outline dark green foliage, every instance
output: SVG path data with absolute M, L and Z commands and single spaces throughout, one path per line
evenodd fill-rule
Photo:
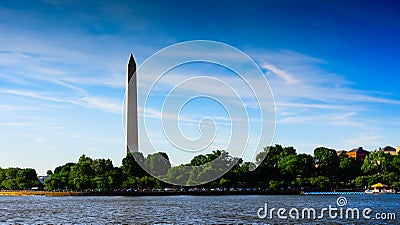
M 122 161 L 122 167 L 121 167 L 125 180 L 127 180 L 130 178 L 139 177 L 139 178 L 147 175 L 146 171 L 143 169 L 144 161 L 144 157 L 142 153 L 136 152 L 132 153 L 129 153 Z
M 168 171 L 171 167 L 171 165 L 169 161 L 169 159 L 166 153 L 162 152 L 158 152 L 158 153 L 147 155 L 149 156 L 145 159 L 145 163 L 144 164 L 147 170 L 152 172 L 155 176 L 166 175 Z
M 293 147 L 283 147 L 279 145 L 267 147 L 257 155 L 256 165 L 231 156 L 225 151 L 217 150 L 208 154 L 195 156 L 189 164 L 171 167 L 167 153 L 161 153 L 149 154 L 146 158 L 140 153 L 130 153 L 123 159 L 121 167 L 114 167 L 110 159 L 92 159 L 84 155 L 80 157 L 77 163 L 67 163 L 46 173 L 52 177 L 45 181 L 45 187 L 49 190 L 81 190 L 94 189 L 107 191 L 124 188 L 146 189 L 170 187 L 171 186 L 151 176 L 144 170 L 143 166 L 159 177 L 166 179 L 174 183 L 181 183 L 192 184 L 201 183 L 216 174 L 227 168 L 231 168 L 227 173 L 217 179 L 201 186 L 207 188 L 220 187 L 225 188 L 260 187 L 278 191 L 287 188 L 296 189 L 311 188 L 319 190 L 331 190 L 339 188 L 365 187 L 379 182 L 391 185 L 396 188 L 400 188 L 400 155 L 393 156 L 382 151 L 375 151 L 370 153 L 363 162 L 350 158 L 343 154 L 338 156 L 335 150 L 323 147 L 315 148 L 313 156 L 306 154 L 297 154 Z M 0 189 L 26 189 L 40 185 L 37 179 L 36 171 L 32 169 L 9 168 L 5 169 L 0 169 Z M 253 170 L 257 164 L 257 169 Z
M 23 190 L 33 188 L 31 187 L 36 187 L 40 186 L 40 182 L 38 180 L 36 171 L 34 169 L 28 168 L 20 169 L 22 168 L 16 168 L 10 167 L 12 168 L 2 169 L 0 167 L 0 189 L 15 190 Z
M 77 163 L 68 163 L 55 169 L 53 173 L 47 172 L 51 175 L 49 179 L 45 181 L 45 185 L 48 190 L 79 190 L 96 189 L 105 191 L 120 188 L 123 182 L 123 173 L 121 169 L 113 166 L 111 159 L 96 159 L 94 160 L 82 154 Z
M 331 149 L 323 147 L 319 147 L 314 150 L 314 157 L 317 170 L 317 174 L 323 176 L 334 176 L 334 178 L 337 174 L 340 161 L 336 151 L 333 149 Z

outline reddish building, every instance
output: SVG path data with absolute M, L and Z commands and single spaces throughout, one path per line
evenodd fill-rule
M 379 150 L 385 151 L 384 152 L 392 155 L 396 155 L 397 154 L 396 149 L 390 146 L 387 146 L 382 149 L 380 148 Z
M 355 148 L 351 150 L 346 153 L 348 157 L 351 157 L 356 159 L 359 160 L 363 161 L 365 158 L 370 152 L 366 150 L 365 150 L 361 147 L 357 147 L 359 148 Z

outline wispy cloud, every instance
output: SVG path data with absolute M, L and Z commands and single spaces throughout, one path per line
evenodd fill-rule
M 338 105 L 326 103 L 317 103 L 319 102 L 313 103 L 308 103 L 294 102 L 278 101 L 280 102 L 276 102 L 276 106 L 281 110 L 283 111 L 288 108 L 295 109 L 293 108 L 302 109 L 306 109 L 308 108 L 313 109 L 340 110 L 346 111 L 357 110 L 365 110 L 365 107 L 350 105 L 342 105 L 336 104 Z
M 294 112 L 299 112 L 303 113 L 306 111 L 317 113 L 323 115 L 328 109 L 331 112 L 337 112 L 341 115 L 350 115 L 347 113 L 355 113 L 354 116 L 359 112 L 368 110 L 372 107 L 382 104 L 396 105 L 400 105 L 400 100 L 393 98 L 379 90 L 369 90 L 367 91 L 354 88 L 353 83 L 343 76 L 331 72 L 324 69 L 323 65 L 327 63 L 325 60 L 319 59 L 287 50 L 275 51 L 255 52 L 256 60 L 265 71 L 270 71 L 278 76 L 266 76 L 271 86 L 276 102 L 279 114 L 288 109 Z
M 94 108 L 102 110 L 107 112 L 120 113 L 122 112 L 122 108 L 123 104 L 122 105 L 122 100 L 120 101 L 113 99 L 106 98 L 100 97 L 82 97 L 81 100 L 80 104 L 85 107 Z
M 18 104 L 0 104 L 0 111 L 4 112 L 7 111 L 14 111 L 31 110 L 37 110 L 37 108 L 25 106 L 22 106 Z
M 217 116 L 213 116 L 201 117 L 193 113 L 190 116 L 186 114 L 184 115 L 175 115 L 174 113 L 170 112 L 161 112 L 156 109 L 152 108 L 146 108 L 146 113 L 143 113 L 143 109 L 139 109 L 139 115 L 143 116 L 150 119 L 170 120 L 180 122 L 178 123 L 183 123 L 195 125 L 198 125 L 201 120 L 207 118 L 218 123 L 220 125 L 231 125 L 231 121 L 240 122 L 246 122 L 251 120 L 246 120 L 243 118 L 233 118 Z M 212 124 L 206 123 L 207 125 L 211 125 Z
M 2 77 L 14 82 L 18 81 L 23 84 L 27 84 L 33 80 L 39 82 L 43 81 L 67 87 L 83 93 L 84 88 L 80 88 L 76 85 L 93 86 L 99 86 L 111 88 L 124 88 L 125 86 L 124 78 L 125 72 L 121 62 L 121 68 L 116 68 L 115 64 L 106 63 L 104 64 L 100 64 L 94 63 L 96 57 L 89 57 L 77 65 L 76 61 L 72 62 L 68 65 L 65 61 L 65 58 L 52 57 L 48 55 L 43 55 L 17 51 L 2 51 L 0 54 L 0 63 L 4 68 L 8 68 L 9 72 L 14 75 L 2 73 Z
M 354 117 L 358 114 L 355 112 L 351 112 L 347 113 L 314 113 L 310 115 L 306 115 L 292 114 L 282 113 L 279 118 L 277 122 L 279 124 L 326 124 L 342 126 L 347 127 L 364 127 L 357 121 L 359 120 Z
M 351 149 L 355 147 L 361 146 L 367 149 L 368 150 L 373 150 L 377 148 L 377 146 L 383 145 L 382 144 L 381 140 L 382 136 L 374 133 L 368 132 L 370 133 L 359 134 L 358 136 L 345 140 L 342 142 L 342 146 L 346 149 Z
M 260 66 L 265 69 L 282 78 L 286 83 L 291 84 L 297 84 L 299 81 L 293 78 L 293 75 L 290 74 L 285 71 L 282 70 L 277 68 L 277 67 L 271 64 L 268 64 L 264 63 L 264 64 Z
M 98 109 L 102 111 L 116 113 L 121 113 L 122 109 L 122 100 L 119 101 L 114 99 L 100 97 L 86 96 L 80 96 L 82 97 L 76 96 L 77 97 L 71 96 L 54 96 L 55 93 L 41 92 L 28 90 L 10 89 L 0 89 L 0 93 L 4 94 L 13 95 L 19 96 L 27 98 L 32 98 L 40 100 L 53 102 L 60 103 L 64 103 L 76 105 L 88 108 L 93 108 Z
M 262 65 L 262 69 L 271 72 L 277 76 L 266 76 L 272 89 L 277 109 L 277 121 L 279 127 L 279 123 L 298 123 L 296 124 L 322 123 L 336 126 L 366 128 L 365 114 L 377 105 L 385 104 L 392 105 L 400 105 L 400 100 L 390 98 L 379 90 L 371 90 L 367 91 L 354 88 L 351 81 L 347 80 L 344 76 L 338 75 L 324 69 L 320 64 L 328 63 L 323 60 L 289 51 L 271 52 L 267 51 L 264 55 L 258 54 L 255 61 Z M 182 95 L 192 96 L 201 93 L 206 93 L 207 91 L 212 95 L 224 101 L 234 102 L 237 96 L 232 92 L 228 92 L 221 88 L 219 83 L 213 83 L 206 79 L 200 79 L 191 85 L 181 86 Z M 211 77 L 214 75 L 204 72 L 197 73 L 195 72 L 182 73 L 182 71 L 177 72 L 171 71 L 158 81 L 157 85 L 154 91 L 162 96 L 178 84 L 194 76 L 201 77 Z M 253 94 L 244 83 L 240 77 L 234 76 L 214 76 L 218 79 L 221 79 L 227 85 L 236 91 L 240 97 L 246 99 L 245 107 L 256 107 L 256 99 L 252 99 Z M 148 76 L 142 74 L 139 78 L 139 85 L 146 87 L 152 84 L 153 80 Z M 274 64 L 264 61 L 269 58 Z M 259 102 L 262 106 L 266 103 Z

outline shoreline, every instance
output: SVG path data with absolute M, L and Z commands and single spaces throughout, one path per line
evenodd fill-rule
M 281 191 L 277 192 L 269 191 L 194 191 L 196 192 L 182 191 L 177 192 L 171 191 L 150 191 L 128 192 L 77 192 L 73 191 L 69 192 L 67 191 L 63 192 L 59 191 L 35 191 L 0 191 L 0 196 L 52 196 L 56 197 L 67 196 L 176 196 L 180 195 L 195 196 L 212 196 L 235 195 L 301 195 L 300 191 Z
M 194 196 L 213 196 L 236 195 L 305 195 L 329 195 L 334 194 L 338 195 L 349 194 L 361 194 L 358 192 L 315 192 L 303 193 L 300 191 L 196 191 L 192 192 L 186 191 L 150 191 L 128 192 L 88 192 L 64 191 L 66 192 L 58 191 L 39 191 L 26 190 L 22 191 L 0 191 L 0 196 L 47 196 L 51 197 L 74 196 L 177 196 L 181 195 Z
M 0 196 L 82 196 L 82 192 L 62 192 L 44 191 L 30 191 L 32 190 L 26 191 L 0 191 Z

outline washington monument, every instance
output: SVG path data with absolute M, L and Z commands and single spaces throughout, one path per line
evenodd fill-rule
M 126 110 L 127 108 L 126 117 L 126 139 L 127 153 L 132 152 L 138 152 L 138 124 L 137 101 L 137 83 L 136 68 L 136 64 L 132 54 L 130 56 L 129 62 L 127 66 L 127 96 L 126 105 L 127 103 Z

